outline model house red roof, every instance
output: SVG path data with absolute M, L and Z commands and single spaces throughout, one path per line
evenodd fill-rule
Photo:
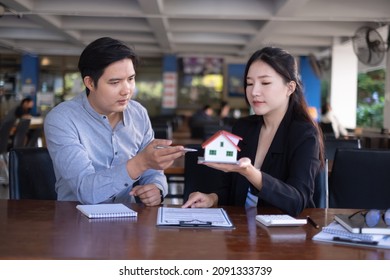
M 231 138 L 235 138 L 239 140 L 243 140 L 242 139 L 241 137 L 224 130 L 220 130 L 217 132 L 204 142 L 203 141 L 202 146 L 203 150 L 208 144 L 212 142 L 218 137 L 221 135 L 225 136 L 226 139 L 230 142 L 231 142 L 234 147 L 239 151 L 240 151 L 240 149 L 231 139 Z

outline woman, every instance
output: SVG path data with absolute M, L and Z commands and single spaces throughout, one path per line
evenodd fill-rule
M 309 115 L 298 73 L 296 61 L 289 53 L 279 48 L 267 47 L 253 53 L 246 65 L 244 85 L 246 100 L 255 114 L 241 119 L 234 126 L 232 132 L 244 139 L 239 142 L 238 164 L 204 163 L 208 166 L 226 172 L 222 186 L 217 192 L 209 194 L 197 192 L 190 194 L 189 199 L 182 207 L 209 207 L 216 206 L 219 202 L 228 199 L 229 204 L 247 206 L 271 206 L 276 207 L 288 214 L 296 216 L 305 208 L 314 206 L 312 198 L 315 178 L 323 163 L 323 147 L 322 136 L 318 127 Z

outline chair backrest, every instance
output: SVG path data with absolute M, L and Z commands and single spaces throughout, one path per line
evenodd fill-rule
M 323 134 L 326 140 L 327 139 L 335 139 L 335 133 L 334 131 L 331 123 L 327 123 L 321 122 L 319 124 Z
M 152 128 L 154 132 L 154 137 L 157 139 L 172 139 L 173 135 L 173 131 L 171 123 L 167 122 L 161 122 L 159 123 L 155 122 L 153 123 L 152 124 Z
M 31 120 L 29 119 L 20 119 L 16 127 L 16 128 L 13 140 L 12 148 L 16 148 L 23 147 L 27 144 L 27 133 L 28 133 Z
M 197 152 L 187 152 L 185 155 L 185 167 L 184 182 L 183 201 L 186 202 L 191 192 L 199 191 L 205 193 L 211 193 L 218 189 L 220 185 L 223 172 L 206 166 L 198 163 L 198 157 L 203 157 L 204 151 L 200 144 L 195 144 L 191 145 L 186 145 L 187 147 L 194 148 L 198 150 Z
M 8 151 L 10 133 L 12 128 L 13 128 L 15 121 L 15 119 L 7 119 L 3 121 L 0 127 L 0 153 L 3 154 L 7 153 Z
M 313 196 L 313 200 L 316 206 L 316 208 L 328 208 L 329 204 L 328 197 L 329 196 L 328 191 L 328 160 L 326 159 L 324 167 L 320 170 L 315 179 L 315 187 Z
M 206 120 L 208 121 L 202 120 L 198 120 L 191 118 L 189 122 L 189 125 L 191 134 L 191 138 L 196 139 L 203 139 L 203 140 L 207 139 L 207 136 L 205 136 L 205 132 L 209 134 L 213 132 L 211 131 L 217 131 L 223 128 L 221 128 L 219 120 Z
M 10 199 L 30 199 L 57 200 L 57 195 L 55 189 L 55 184 L 56 180 L 52 161 L 47 149 L 43 147 L 39 147 L 37 148 L 14 148 L 10 150 L 9 157 L 9 185 Z
M 220 130 L 224 129 L 223 128 L 220 124 L 204 124 L 204 126 L 202 128 L 202 138 L 204 141 L 207 140 L 217 132 Z
M 35 128 L 30 135 L 30 136 L 27 143 L 26 142 L 26 147 L 38 147 L 38 139 L 42 136 L 43 130 L 43 128 Z
M 172 130 L 173 131 L 174 131 L 181 125 L 182 121 L 182 116 L 175 114 L 158 114 L 160 115 L 152 116 L 151 115 L 150 120 L 153 127 L 155 125 L 153 124 L 158 124 L 165 123 L 171 126 Z
M 348 148 L 361 149 L 361 144 L 360 139 L 325 139 L 324 141 L 325 151 L 325 155 L 328 160 L 333 161 L 337 149 L 340 148 Z
M 12 108 L 6 113 L 6 114 L 3 119 L 3 121 L 12 120 L 15 122 L 16 118 L 15 111 L 16 113 L 17 106 L 16 106 Z
M 390 150 L 354 149 L 345 149 L 339 148 L 336 152 L 331 173 L 329 179 L 329 207 L 334 208 L 345 208 L 368 209 L 374 208 L 383 209 L 390 207 L 390 174 L 389 170 L 390 162 Z

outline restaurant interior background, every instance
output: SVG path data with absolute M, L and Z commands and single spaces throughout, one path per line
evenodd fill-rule
M 320 84 L 320 104 L 330 99 L 332 88 L 332 46 L 352 41 L 361 27 L 370 26 L 377 30 L 387 49 L 388 42 L 388 29 L 390 6 L 385 0 L 366 1 L 356 0 L 338 1 L 334 0 L 284 1 L 249 0 L 239 1 L 180 1 L 174 0 L 156 1 L 126 1 L 120 0 L 108 1 L 56 1 L 40 0 L 32 1 L 13 0 L 0 2 L 0 70 L 1 116 L 5 115 L 9 109 L 19 103 L 23 96 L 33 93 L 36 98 L 36 111 L 44 116 L 55 104 L 72 97 L 84 89 L 77 68 L 78 56 L 84 46 L 95 38 L 102 36 L 110 36 L 129 42 L 141 55 L 141 64 L 137 69 L 137 90 L 134 98 L 146 107 L 151 117 L 164 113 L 164 59 L 174 54 L 177 77 L 175 113 L 187 115 L 206 104 L 218 109 L 220 100 L 227 100 L 232 108 L 245 114 L 249 113 L 243 98 L 242 73 L 245 62 L 254 49 L 273 44 L 283 47 L 292 52 L 300 62 L 306 57 L 312 71 Z M 370 127 L 379 129 L 383 127 L 386 90 L 386 66 L 389 60 L 385 50 L 377 62 L 365 63 L 357 57 L 357 79 L 356 126 Z M 38 83 L 34 85 L 22 75 L 23 60 L 25 56 L 30 56 L 39 61 L 38 72 Z

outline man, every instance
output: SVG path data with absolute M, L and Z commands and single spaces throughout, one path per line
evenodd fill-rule
M 192 118 L 195 122 L 198 121 L 204 121 L 202 122 L 209 121 L 214 121 L 217 119 L 213 117 L 214 113 L 214 112 L 210 105 L 204 105 L 201 110 L 196 111 L 192 117 Z
M 63 102 L 51 110 L 46 117 L 44 126 L 47 146 L 52 159 L 57 180 L 56 185 L 59 200 L 78 201 L 85 204 L 92 204 L 112 202 L 134 202 L 137 196 L 146 206 L 154 206 L 160 204 L 167 193 L 167 182 L 162 170 L 170 166 L 174 160 L 184 154 L 184 146 L 178 146 L 161 149 L 156 149 L 157 146 L 166 146 L 171 144 L 171 140 L 155 139 L 149 118 L 146 109 L 137 102 L 131 99 L 135 89 L 135 68 L 138 59 L 134 51 L 121 42 L 111 38 L 105 37 L 96 40 L 88 45 L 81 54 L 78 65 L 86 90 L 71 100 Z

